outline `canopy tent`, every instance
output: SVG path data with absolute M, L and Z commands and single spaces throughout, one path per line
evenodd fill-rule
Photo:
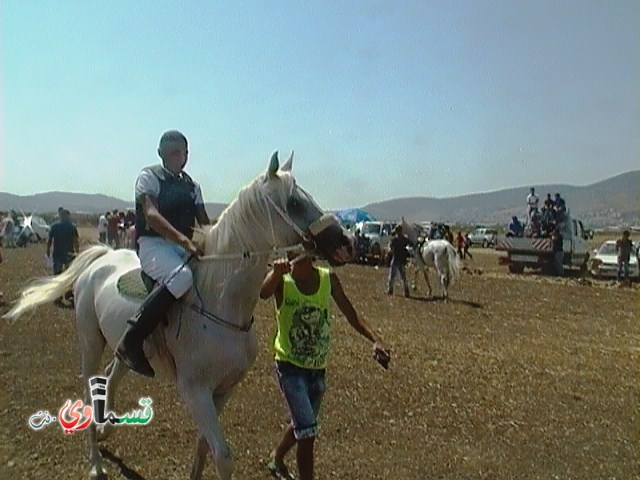
M 343 224 L 347 224 L 351 225 L 359 222 L 366 221 L 375 221 L 374 217 L 364 210 L 357 208 L 350 208 L 339 211 L 335 214 L 339 217 Z

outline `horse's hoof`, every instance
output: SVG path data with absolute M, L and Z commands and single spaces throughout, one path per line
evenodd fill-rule
M 105 470 L 103 469 L 102 471 L 98 472 L 96 468 L 97 467 L 91 467 L 90 471 L 88 476 L 89 480 L 107 480 L 107 475 Z

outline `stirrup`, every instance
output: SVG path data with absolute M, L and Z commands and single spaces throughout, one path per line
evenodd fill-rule
M 135 348 L 125 348 L 123 339 L 116 348 L 115 352 L 115 356 L 127 366 L 131 370 L 142 375 L 153 378 L 155 373 L 144 353 L 143 347 L 143 343 L 141 344 L 139 349 Z
M 116 350 L 115 354 L 117 358 L 121 361 L 131 370 L 144 376 L 152 378 L 155 376 L 155 372 L 149 363 L 145 356 L 144 359 L 145 363 L 140 362 L 138 363 L 134 362 L 130 357 L 126 356 L 118 350 Z

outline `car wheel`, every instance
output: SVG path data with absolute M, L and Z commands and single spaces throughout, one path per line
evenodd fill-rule
M 488 242 L 485 238 L 485 240 L 483 240 L 482 244 L 483 248 L 487 248 L 488 246 Z
M 511 263 L 513 264 L 509 264 L 508 268 L 510 273 L 518 274 L 523 273 L 524 269 L 524 264 L 520 263 Z

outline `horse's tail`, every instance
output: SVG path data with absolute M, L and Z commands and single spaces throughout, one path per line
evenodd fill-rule
M 66 292 L 72 288 L 79 277 L 93 262 L 113 249 L 105 245 L 97 245 L 89 248 L 78 255 L 66 271 L 58 275 L 39 278 L 23 289 L 19 299 L 12 309 L 2 317 L 10 323 L 14 323 L 20 316 L 26 312 L 34 309 L 39 306 L 53 301 L 60 297 Z
M 458 256 L 454 247 L 447 241 L 446 248 L 448 259 L 449 279 L 450 281 L 449 286 L 453 286 L 453 285 L 460 275 L 461 267 L 460 260 Z

